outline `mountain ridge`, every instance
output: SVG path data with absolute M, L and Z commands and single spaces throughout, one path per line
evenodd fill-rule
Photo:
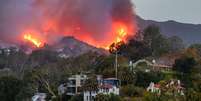
M 150 25 L 155 25 L 159 26 L 162 33 L 163 34 L 167 36 L 177 36 L 183 39 L 184 43 L 188 45 L 196 43 L 201 43 L 201 24 L 192 24 L 179 22 L 172 20 L 165 21 L 161 22 L 152 20 L 145 20 L 138 16 L 136 18 L 137 22 L 137 26 L 138 25 L 140 29 L 143 29 Z

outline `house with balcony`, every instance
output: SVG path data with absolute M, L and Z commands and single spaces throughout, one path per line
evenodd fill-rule
M 65 86 L 66 86 L 66 95 L 72 96 L 78 94 L 82 93 L 81 90 L 81 88 L 87 78 L 87 76 L 85 75 L 71 75 L 73 76 L 69 77 L 67 82 Z

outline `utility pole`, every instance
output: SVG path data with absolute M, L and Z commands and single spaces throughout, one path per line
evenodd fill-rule
M 117 50 L 115 53 L 115 75 L 117 79 L 118 77 L 118 56 L 117 52 L 118 54 Z

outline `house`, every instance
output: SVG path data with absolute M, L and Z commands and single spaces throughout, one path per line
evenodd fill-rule
M 61 95 L 65 94 L 67 89 L 67 85 L 66 84 L 62 84 L 58 87 L 57 91 L 58 89 L 58 94 Z
M 15 47 L 11 47 L 9 48 L 0 48 L 0 56 L 2 54 L 9 55 L 14 52 L 19 52 L 19 48 Z
M 84 83 L 87 79 L 88 77 L 85 75 L 72 75 L 72 76 L 68 78 L 67 82 L 62 84 L 58 87 L 58 91 L 59 95 L 66 94 L 68 96 L 73 96 L 79 94 L 83 94 L 84 100 L 85 101 L 94 101 L 94 99 L 96 96 L 96 95 L 101 93 L 102 94 L 109 94 L 113 93 L 114 94 L 119 95 L 119 88 L 120 84 L 119 80 L 115 78 L 111 78 L 103 79 L 101 75 L 97 75 L 97 79 L 96 77 L 98 84 L 98 90 L 96 91 L 84 91 L 81 89 Z
M 82 93 L 81 92 L 81 88 L 87 78 L 87 76 L 85 75 L 71 75 L 73 76 L 69 77 L 67 82 L 64 86 L 66 87 L 63 87 L 63 88 L 67 87 L 66 88 L 66 95 L 72 96 L 78 94 Z
M 9 48 L 4 48 L 0 50 L 0 54 L 3 54 L 10 55 L 11 51 Z
M 136 72 L 134 70 L 137 68 L 139 68 L 138 65 L 142 63 L 146 64 L 148 66 L 144 67 L 140 67 L 141 71 L 142 70 L 146 72 L 150 72 L 151 70 L 158 71 L 163 70 L 168 71 L 172 69 L 172 65 L 167 65 L 162 62 L 158 62 L 157 60 L 152 60 L 152 62 L 149 61 L 151 60 L 142 59 L 140 60 L 139 60 L 134 63 L 133 63 L 131 60 L 129 64 L 130 68 L 131 71 Z M 151 67 L 153 68 L 150 68 Z
M 45 98 L 46 98 L 46 94 L 44 93 L 37 93 L 32 97 L 32 101 L 46 101 Z
M 98 82 L 98 90 L 96 91 L 84 91 L 84 101 L 94 101 L 95 98 L 97 94 L 112 94 L 110 93 L 114 94 L 119 95 L 119 89 L 120 83 L 119 85 L 119 80 L 115 78 L 108 78 L 106 79 L 99 79 Z
M 161 92 L 160 88 L 160 84 L 155 84 L 152 82 L 151 82 L 147 89 L 147 91 L 154 93 L 156 93 L 160 94 Z
M 184 89 L 186 88 L 182 87 L 181 81 L 179 80 L 170 80 L 168 84 L 167 83 L 166 88 L 174 88 L 174 90 L 177 94 L 182 95 L 184 95 Z
M 165 91 L 162 92 L 164 92 L 176 95 L 182 95 L 183 97 L 184 93 L 184 89 L 186 88 L 182 87 L 181 81 L 180 83 L 180 80 L 170 80 L 169 82 L 168 80 L 164 86 L 162 86 L 159 84 L 154 84 L 152 81 L 150 84 L 148 88 L 147 87 L 147 91 L 154 93 L 156 93 L 160 94 L 161 93 L 161 89 L 162 87 L 165 88 Z

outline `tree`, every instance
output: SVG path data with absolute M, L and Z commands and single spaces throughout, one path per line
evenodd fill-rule
M 171 51 L 178 50 L 176 49 L 180 48 L 179 46 L 182 42 L 181 43 L 178 37 L 167 38 L 160 33 L 160 28 L 154 25 L 150 25 L 152 26 L 149 26 L 142 31 L 137 33 L 137 35 L 141 35 L 143 36 L 143 41 L 140 37 L 140 39 L 135 39 L 139 37 L 137 36 L 135 38 L 131 38 L 127 43 L 121 42 L 116 44 L 114 43 L 111 45 L 110 50 L 111 53 L 118 52 L 118 54 L 122 55 L 129 58 L 131 60 L 136 61 L 143 58 L 150 56 L 154 56 L 155 57 L 161 56 L 163 54 L 168 53 Z
M 23 75 L 23 68 L 24 68 L 27 61 L 28 55 L 26 55 L 22 50 L 18 50 L 17 48 L 10 47 L 12 48 L 2 49 L 0 51 L 1 51 L 0 58 L 0 68 L 8 68 L 13 71 L 15 72 L 12 75 L 15 73 L 18 77 L 22 77 Z
M 120 90 L 121 96 L 132 97 L 139 97 L 143 96 L 144 89 L 133 85 L 134 84 L 130 84 L 128 85 L 122 86 Z
M 109 48 L 109 52 L 113 54 L 117 54 L 116 53 L 118 54 L 119 53 L 119 49 L 122 48 L 120 47 L 125 45 L 126 44 L 122 41 L 117 43 L 112 43 Z
M 158 27 L 154 25 L 150 25 L 152 26 L 148 26 L 144 31 L 143 30 L 144 38 L 145 43 L 149 45 L 150 48 L 151 46 L 152 54 L 152 55 L 157 57 L 158 56 L 163 55 L 161 54 L 167 53 L 169 52 L 169 48 L 170 46 L 166 37 L 163 36 L 160 32 L 160 31 L 159 27 Z
M 195 61 L 199 62 L 201 59 L 201 58 L 198 53 L 198 51 L 194 48 L 188 48 L 186 49 L 185 49 L 182 55 L 182 57 L 194 58 L 195 60 Z
M 96 74 L 100 74 L 104 76 L 105 77 L 114 77 L 115 76 L 115 72 L 114 63 L 115 57 L 112 55 L 108 56 L 101 56 L 97 58 L 96 63 L 94 66 L 95 72 Z
M 182 57 L 182 58 L 175 60 L 174 69 L 175 70 L 182 73 L 190 73 L 192 68 L 196 65 L 196 62 L 194 58 L 192 57 Z
M 112 94 L 109 95 L 110 97 L 109 101 L 121 101 L 121 100 L 120 96 L 110 93 Z
M 131 71 L 130 71 L 128 67 L 124 67 L 120 68 L 118 73 L 118 77 L 121 81 L 121 85 L 135 84 L 136 79 L 136 75 Z
M 201 93 L 199 92 L 194 91 L 192 88 L 188 88 L 187 91 L 186 96 L 186 100 L 189 101 L 200 101 L 201 99 Z
M 195 90 L 197 92 L 201 92 L 201 64 L 199 64 L 195 66 L 192 70 L 190 76 L 190 82 L 191 80 L 193 90 Z
M 152 82 L 158 82 L 163 79 L 164 79 L 165 75 L 159 72 L 147 72 L 140 71 L 136 72 L 137 77 L 136 84 L 134 85 L 142 87 L 148 87 L 151 81 Z
M 197 62 L 195 58 L 193 57 L 197 57 L 196 56 L 193 51 L 193 54 L 191 53 L 192 51 L 189 52 L 186 52 L 189 54 L 185 54 L 178 59 L 175 60 L 175 64 L 173 66 L 173 70 L 177 71 L 177 77 L 184 83 L 186 88 L 191 87 L 192 87 L 193 82 L 192 81 L 192 74 L 194 75 L 192 72 L 194 67 L 197 65 Z
M 37 67 L 42 66 L 46 64 L 54 63 L 58 62 L 58 54 L 56 52 L 45 49 L 39 49 L 41 50 L 36 50 L 31 53 L 33 54 L 30 54 L 28 63 L 27 64 L 32 67 Z
M 189 47 L 190 48 L 196 49 L 200 57 L 201 57 L 201 44 L 194 44 Z
M 97 53 L 91 52 L 87 52 L 89 53 L 86 53 L 72 59 L 72 58 L 70 59 L 74 60 L 72 62 L 73 68 L 76 68 L 75 71 L 80 72 L 84 72 L 84 71 L 88 72 L 92 70 L 93 68 L 94 70 L 94 64 L 96 63 L 96 59 L 99 55 Z
M 81 95 L 75 95 L 69 100 L 72 101 L 83 101 L 83 96 Z
M 148 45 L 149 44 L 147 44 L 143 41 L 138 41 L 134 39 L 130 39 L 127 44 L 123 43 L 124 44 L 118 44 L 117 48 L 116 49 L 120 55 L 124 56 L 130 59 L 131 60 L 136 61 L 140 59 L 144 58 L 151 55 L 151 51 Z
M 0 80 L 0 99 L 3 101 L 16 101 L 16 98 L 19 93 L 22 89 L 23 87 L 23 83 L 22 81 L 17 79 L 13 77 L 1 77 Z
M 142 101 L 166 101 L 164 98 L 163 100 L 160 98 L 161 97 L 157 95 L 159 94 L 147 92 L 144 94 L 143 100 Z
M 95 101 L 122 101 L 120 97 L 120 96 L 113 94 L 105 95 L 107 94 L 98 94 L 97 96 L 96 94 Z
M 25 82 L 24 81 L 25 84 L 24 85 L 19 92 L 15 99 L 17 100 L 15 101 L 28 101 L 32 98 L 36 91 L 36 89 L 34 89 L 29 85 Z
M 102 94 L 97 94 L 95 98 L 95 101 L 109 101 L 110 100 L 109 95 L 105 95 L 101 93 Z
M 183 41 L 180 37 L 176 36 L 171 36 L 173 37 L 170 37 L 167 39 L 170 46 L 170 50 L 169 50 L 171 53 L 176 52 L 183 50 L 185 46 L 184 47 Z
M 24 81 L 26 81 L 31 86 L 36 89 L 40 92 L 42 92 L 47 93 L 48 97 L 50 97 L 51 100 L 56 99 L 58 99 L 59 98 L 57 89 L 60 84 L 61 80 L 62 82 L 62 77 L 63 73 L 58 71 L 57 70 L 57 69 L 53 67 L 55 66 L 51 67 L 49 66 L 45 67 L 40 67 L 32 70 L 26 73 L 24 77 Z

